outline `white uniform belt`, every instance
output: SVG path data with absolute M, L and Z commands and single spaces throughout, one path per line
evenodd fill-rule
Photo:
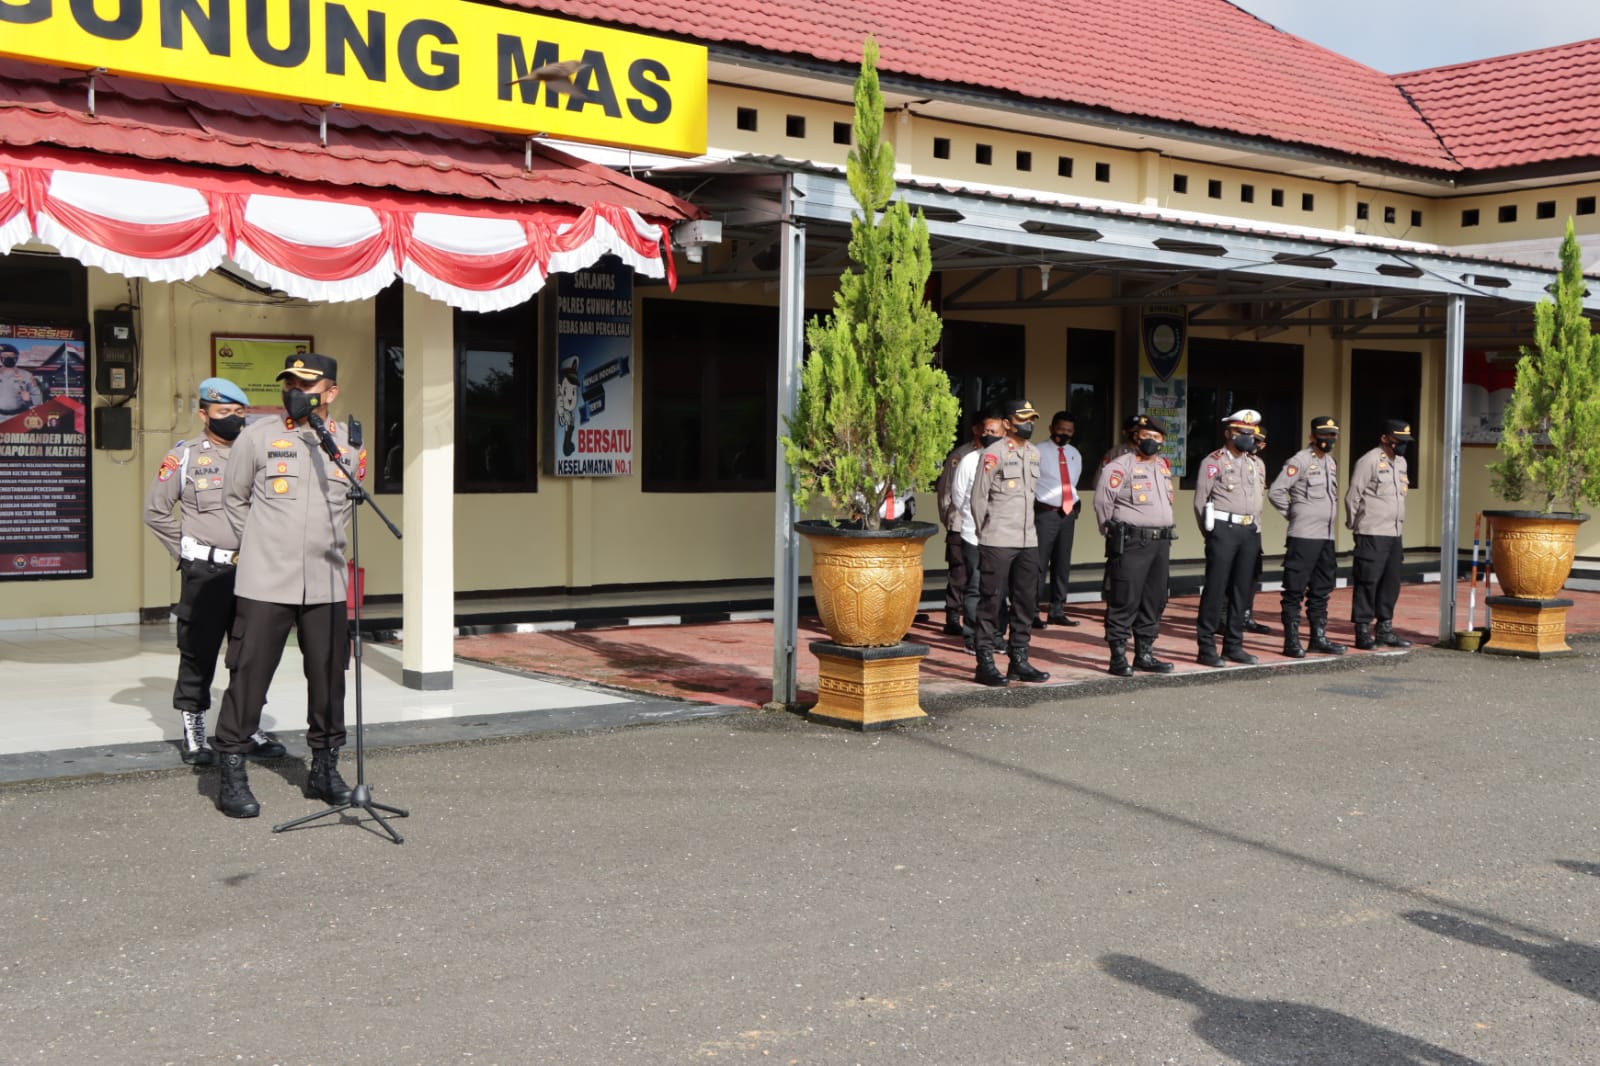
M 1226 522 L 1243 525 L 1249 525 L 1255 523 L 1255 516 L 1246 514 L 1235 514 L 1219 511 L 1215 511 L 1214 516 L 1217 521 Z
M 202 544 L 191 537 L 183 536 L 180 542 L 181 557 L 185 560 L 196 561 L 208 561 L 228 565 L 234 565 L 236 561 L 236 550 L 221 549 Z

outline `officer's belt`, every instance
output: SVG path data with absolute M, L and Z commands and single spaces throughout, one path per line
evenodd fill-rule
M 235 565 L 237 557 L 236 550 L 220 549 L 202 544 L 190 537 L 181 538 L 180 547 L 181 556 L 184 560 L 195 561 L 206 561 L 226 565 Z
M 1175 527 L 1142 527 L 1126 526 L 1126 534 L 1128 539 L 1145 541 L 1156 540 L 1176 540 Z
M 1256 516 L 1245 514 L 1235 514 L 1219 511 L 1213 511 L 1214 520 L 1241 525 L 1250 525 L 1256 522 Z

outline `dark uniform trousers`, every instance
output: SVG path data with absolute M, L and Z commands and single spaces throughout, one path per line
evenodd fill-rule
M 259 727 L 268 689 L 281 659 L 290 629 L 296 630 L 308 687 L 306 746 L 314 750 L 343 747 L 346 737 L 344 722 L 344 674 L 349 656 L 349 635 L 346 603 L 306 604 L 280 604 L 239 597 L 226 660 L 231 676 L 216 725 L 213 747 L 223 753 L 248 754 L 252 749 L 251 737 Z
M 1171 540 L 1167 539 L 1144 539 L 1142 530 L 1130 529 L 1123 554 L 1106 560 L 1106 580 L 1109 592 L 1105 617 L 1105 631 L 1108 644 L 1126 644 L 1131 635 L 1139 640 L 1153 641 L 1158 637 L 1160 620 L 1167 602 Z
M 1036 596 L 1041 607 L 1048 602 L 1050 613 L 1061 613 L 1067 602 L 1069 581 L 1077 513 L 1064 514 L 1059 507 L 1035 505 L 1035 524 L 1038 541 L 1039 586 Z
M 236 570 L 233 565 L 186 559 L 179 565 L 183 575 L 179 602 L 176 607 L 179 665 L 172 706 L 181 711 L 198 713 L 207 711 L 211 704 L 211 688 L 223 639 L 230 632 L 235 616 L 234 589 Z
M 1308 620 L 1314 625 L 1327 623 L 1329 598 L 1336 582 L 1336 561 L 1334 540 L 1288 537 L 1286 541 L 1281 606 L 1284 613 L 1298 619 L 1303 596 Z
M 998 635 L 1002 598 L 1010 594 L 1010 650 L 1024 650 L 1028 647 L 1037 610 L 1038 558 L 1037 548 L 979 546 L 979 595 L 977 647 L 999 651 Z
M 1250 604 L 1252 583 L 1261 548 L 1260 538 L 1253 524 L 1243 526 L 1232 522 L 1218 525 L 1206 536 L 1204 585 L 1197 621 L 1197 641 L 1202 648 L 1214 646 L 1215 635 L 1222 629 L 1225 649 L 1240 649 L 1243 641 L 1244 612 Z M 1224 620 L 1224 606 L 1228 614 Z
M 1402 537 L 1356 534 L 1352 573 L 1352 621 L 1358 625 L 1371 624 L 1375 618 L 1380 622 L 1391 622 L 1399 594 L 1403 552 Z
M 1252 576 L 1248 585 L 1246 597 L 1244 602 L 1246 613 L 1250 612 L 1253 608 L 1253 601 L 1257 590 L 1259 589 L 1264 568 L 1264 552 L 1262 548 L 1259 523 L 1253 523 L 1251 527 L 1256 530 L 1256 559 Z M 1225 631 L 1231 620 L 1231 606 L 1225 600 L 1223 610 L 1223 623 L 1218 631 Z
M 946 538 L 945 555 L 948 568 L 945 609 L 947 623 L 962 621 L 971 576 L 964 547 L 965 543 L 959 532 L 947 532 Z

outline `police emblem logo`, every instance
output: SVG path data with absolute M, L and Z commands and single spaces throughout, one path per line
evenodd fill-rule
M 983 461 L 985 470 L 991 470 L 997 465 L 999 461 L 998 457 L 990 454 L 984 454 Z
M 297 369 L 302 368 L 305 366 L 304 360 L 296 359 L 293 364 L 293 367 Z
M 289 485 L 287 479 L 282 478 L 274 479 L 273 486 L 273 491 L 277 494 L 283 494 L 287 493 Z
M 1007 479 L 1007 488 L 1016 488 L 1016 479 Z
M 1286 467 L 1286 473 L 1290 478 L 1294 477 L 1298 474 L 1299 470 L 1295 465 L 1291 464 Z
M 158 480 L 164 482 L 170 479 L 173 474 L 179 467 L 179 461 L 175 455 L 168 454 L 161 462 L 158 474 Z
M 277 473 L 282 474 L 289 472 L 287 463 L 281 462 L 277 464 Z
M 1215 464 L 1208 464 L 1207 469 L 1207 477 L 1214 478 L 1219 474 L 1219 467 Z
M 198 466 L 208 466 L 213 464 L 213 459 L 208 456 L 202 456 L 196 461 Z
M 1112 473 L 1109 479 L 1109 484 L 1112 489 L 1116 489 L 1120 487 L 1123 482 L 1123 477 L 1120 472 Z
M 1147 495 L 1143 493 L 1140 493 L 1137 498 L 1139 503 L 1143 503 L 1147 502 Z

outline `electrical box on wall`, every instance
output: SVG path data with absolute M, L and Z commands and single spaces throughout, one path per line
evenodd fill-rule
M 94 343 L 96 392 L 104 397 L 123 398 L 134 396 L 137 388 L 138 345 L 134 327 L 134 317 L 131 310 L 97 310 L 94 314 Z
M 133 446 L 132 417 L 132 408 L 127 406 L 110 407 L 102 406 L 94 408 L 94 448 L 101 450 L 131 450 Z

